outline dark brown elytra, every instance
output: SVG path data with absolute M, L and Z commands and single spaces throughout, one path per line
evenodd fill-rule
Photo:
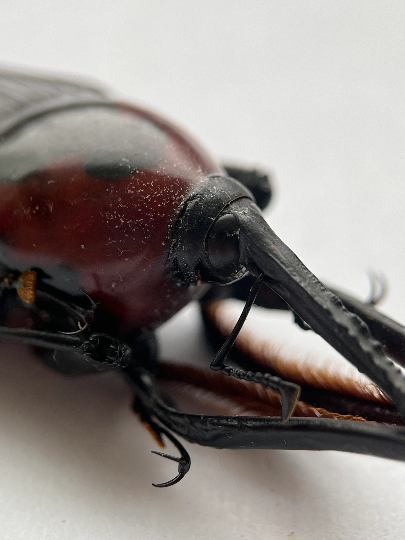
M 65 81 L 2 71 L 0 85 L 0 337 L 35 345 L 51 367 L 72 376 L 111 369 L 121 370 L 135 392 L 134 409 L 162 446 L 164 434 L 180 450 L 180 458 L 158 453 L 179 463 L 179 474 L 161 487 L 178 482 L 190 468 L 190 457 L 172 432 L 199 444 L 223 448 L 332 449 L 405 459 L 405 378 L 397 364 L 385 355 L 383 348 L 401 364 L 404 329 L 368 305 L 326 289 L 265 223 L 260 210 L 271 197 L 266 175 L 236 168 L 224 169 L 179 128 L 151 112 L 112 101 L 100 90 Z M 224 363 L 254 301 L 271 309 L 292 309 L 298 324 L 319 334 L 372 381 L 375 392 L 368 393 L 350 382 L 342 389 L 320 383 L 322 376 L 311 378 L 301 368 L 286 369 L 282 362 L 263 357 L 242 333 L 234 348 L 232 365 Z M 157 362 L 154 330 L 188 303 L 203 296 L 203 312 L 211 340 L 223 344 L 207 372 L 188 366 L 178 367 Z M 217 302 L 231 296 L 247 299 L 243 313 L 233 331 L 222 329 Z M 178 400 L 204 409 L 206 414 L 178 411 L 173 397 Z

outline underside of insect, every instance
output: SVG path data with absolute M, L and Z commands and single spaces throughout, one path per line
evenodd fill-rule
M 180 457 L 155 452 L 179 463 L 178 476 L 158 487 L 175 484 L 190 469 L 190 457 L 173 433 L 193 442 L 219 448 L 263 448 L 340 450 L 405 460 L 405 378 L 400 366 L 403 361 L 404 327 L 381 315 L 373 306 L 326 288 L 273 232 L 260 213 L 271 197 L 266 176 L 256 171 L 221 167 L 182 130 L 153 113 L 131 105 L 114 102 L 101 91 L 75 83 L 8 72 L 0 72 L 0 337 L 34 345 L 49 366 L 71 376 L 114 369 L 125 375 L 134 391 L 134 410 L 162 447 L 164 435 L 179 449 Z M 317 371 L 265 352 L 256 339 L 240 331 L 253 302 L 271 309 L 290 309 L 299 325 L 318 333 L 364 375 L 350 374 L 343 382 L 325 368 Z M 154 330 L 192 300 L 200 299 L 211 341 L 223 344 L 211 364 L 211 371 L 157 361 Z M 232 328 L 222 316 L 222 301 L 232 296 L 247 301 L 239 321 Z M 179 410 L 176 403 L 184 398 L 196 401 L 208 413 L 196 414 Z

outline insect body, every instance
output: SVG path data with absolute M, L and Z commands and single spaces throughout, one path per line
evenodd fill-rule
M 339 299 L 322 285 L 265 223 L 250 191 L 227 173 L 180 129 L 156 115 L 133 106 L 114 103 L 97 90 L 66 82 L 3 72 L 0 76 L 0 295 L 1 338 L 19 340 L 54 351 L 47 361 L 54 368 L 74 375 L 111 368 L 122 370 L 135 389 L 135 409 L 161 442 L 164 433 L 181 450 L 181 459 L 164 455 L 179 462 L 179 476 L 165 486 L 179 480 L 189 469 L 189 456 L 164 425 L 190 440 L 218 447 L 240 447 L 339 448 L 342 440 L 346 449 L 397 458 L 405 436 L 405 430 L 337 422 L 333 424 L 315 419 L 291 419 L 299 394 L 299 386 L 259 369 L 255 371 L 235 368 L 224 363 L 234 336 L 212 362 L 212 368 L 236 379 L 258 384 L 281 393 L 281 419 L 181 414 L 166 403 L 154 379 L 153 330 L 192 300 L 201 297 L 212 283 L 229 284 L 249 274 L 255 278 L 245 315 L 263 282 L 284 299 L 300 319 L 329 342 L 391 397 L 401 414 L 405 414 L 405 379 L 359 318 L 346 311 Z M 244 174 L 236 169 L 232 173 L 244 182 Z

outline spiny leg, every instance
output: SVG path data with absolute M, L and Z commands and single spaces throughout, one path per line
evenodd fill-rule
M 251 448 L 317 450 L 334 450 L 372 455 L 404 461 L 405 435 L 405 427 L 395 425 L 389 426 L 384 423 L 318 418 L 293 418 L 287 423 L 280 422 L 279 418 L 251 416 L 229 416 L 205 414 L 190 414 L 178 411 L 161 399 L 161 392 L 157 384 L 146 372 L 140 383 L 130 374 L 130 378 L 136 385 L 136 392 L 149 414 L 165 425 L 169 429 L 191 442 L 217 448 Z M 125 371 L 129 374 L 130 368 Z
M 266 373 L 247 371 L 240 369 L 236 369 L 224 363 L 235 341 L 238 334 L 244 323 L 259 290 L 263 280 L 263 275 L 260 274 L 252 287 L 242 313 L 229 337 L 214 358 L 210 366 L 213 370 L 220 371 L 225 375 L 231 376 L 237 379 L 261 384 L 266 387 L 277 391 L 281 394 L 282 401 L 281 418 L 283 422 L 287 421 L 292 414 L 300 394 L 300 387 L 292 382 L 285 381 L 278 377 Z
M 152 453 L 178 463 L 178 474 L 172 479 L 166 482 L 160 483 L 152 483 L 153 486 L 159 488 L 172 486 L 180 481 L 187 473 L 190 469 L 191 465 L 191 459 L 188 453 L 180 442 L 165 428 L 154 420 L 144 402 L 137 396 L 133 405 L 133 409 L 154 439 L 161 448 L 165 446 L 162 435 L 165 435 L 180 453 L 180 457 L 157 451 L 151 451 Z M 134 371 L 129 369 L 131 379 L 134 383 L 138 379 L 138 375 L 133 377 Z
M 72 316 L 79 329 L 72 331 L 61 331 L 57 332 L 0 326 L 0 339 L 11 340 L 34 346 L 53 350 L 55 355 L 58 351 L 65 353 L 80 355 L 97 371 L 114 368 L 125 369 L 130 363 L 136 371 L 144 371 L 138 367 L 144 362 L 145 349 L 144 340 L 132 348 L 126 343 L 109 335 L 97 332 L 90 332 L 90 326 L 97 306 L 91 298 L 83 291 L 84 295 L 89 299 L 90 309 L 85 309 L 68 300 L 60 298 L 52 292 L 37 287 L 36 271 L 28 271 L 21 274 L 8 272 L 0 278 L 0 298 L 5 309 L 5 320 L 10 310 L 22 304 L 29 311 L 39 311 L 36 302 L 40 300 L 49 302 L 60 311 L 59 315 Z M 189 455 L 181 444 L 170 432 L 160 425 L 148 414 L 146 409 L 137 398 L 134 405 L 134 409 L 160 446 L 164 448 L 163 435 L 167 437 L 180 452 L 180 458 L 159 452 L 155 453 L 178 463 L 178 475 L 170 481 L 160 484 L 153 484 L 157 487 L 165 487 L 177 483 L 189 471 L 191 462 Z M 11 307 L 4 306 L 4 293 L 8 294 L 12 300 Z
M 97 369 L 101 370 L 111 368 L 125 369 L 129 365 L 134 363 L 131 349 L 126 343 L 105 334 L 95 333 L 85 336 L 85 332 L 72 334 L 57 334 L 26 329 L 19 329 L 0 327 L 0 339 L 14 340 L 28 344 L 61 351 L 80 353 Z M 180 458 L 160 452 L 152 452 L 178 463 L 178 476 L 167 482 L 153 485 L 157 487 L 166 487 L 174 484 L 181 480 L 190 469 L 191 461 L 190 456 L 181 444 L 170 432 L 153 420 L 139 400 L 135 400 L 134 409 L 139 415 L 160 446 L 164 446 L 162 435 L 166 436 L 180 452 Z

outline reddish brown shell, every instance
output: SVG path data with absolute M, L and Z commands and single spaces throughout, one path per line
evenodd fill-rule
M 3 138 L 0 148 L 0 242 L 3 265 L 22 271 L 40 267 L 48 277 L 47 282 L 64 293 L 78 294 L 81 287 L 99 304 L 98 323 L 109 329 L 151 329 L 169 318 L 192 299 L 200 294 L 199 287 L 180 286 L 167 274 L 166 265 L 169 250 L 168 233 L 185 196 L 199 184 L 209 182 L 208 175 L 222 173 L 219 166 L 186 134 L 158 116 L 133 107 L 113 105 L 109 103 L 50 112 L 25 123 Z

